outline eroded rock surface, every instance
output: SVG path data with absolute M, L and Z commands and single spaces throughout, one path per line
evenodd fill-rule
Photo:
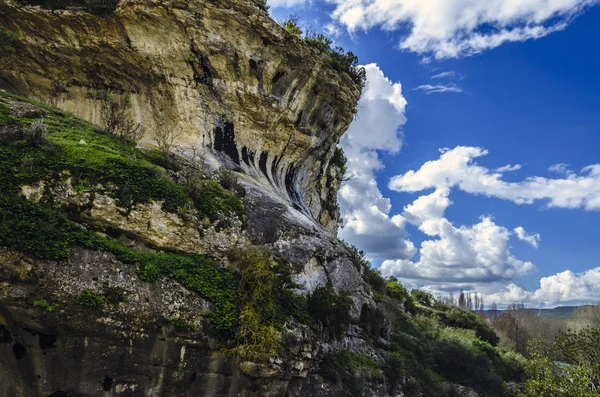
M 179 135 L 178 146 L 188 153 L 194 148 L 208 147 L 216 152 L 221 163 L 232 168 L 237 167 L 261 184 L 319 221 L 331 232 L 335 231 L 338 216 L 327 203 L 335 203 L 337 189 L 327 177 L 335 145 L 352 120 L 361 88 L 346 74 L 333 70 L 318 52 L 284 30 L 249 0 L 187 1 L 121 1 L 113 15 L 99 17 L 83 11 L 42 9 L 10 0 L 0 3 L 1 25 L 18 40 L 20 49 L 10 56 L 3 56 L 5 65 L 0 72 L 0 87 L 25 95 L 43 99 L 95 123 L 101 123 L 101 101 L 98 95 L 104 91 L 130 98 L 133 105 L 132 117 L 147 129 L 144 142 L 151 143 L 155 129 L 174 128 Z
M 165 250 L 217 258 L 221 267 L 228 267 L 228 252 L 256 245 L 288 264 L 297 293 L 304 296 L 329 284 L 335 292 L 348 294 L 352 301 L 350 313 L 353 323 L 337 340 L 324 340 L 309 327 L 291 319 L 281 331 L 286 354 L 264 363 L 234 361 L 206 324 L 214 306 L 164 273 L 154 282 L 141 281 L 135 265 L 124 263 L 109 253 L 74 247 L 66 260 L 41 260 L 4 248 L 0 254 L 0 384 L 6 385 L 0 396 L 271 396 L 344 395 L 339 385 L 327 384 L 311 371 L 320 356 L 349 349 L 378 359 L 378 348 L 367 341 L 358 324 L 365 307 L 374 307 L 374 299 L 349 251 L 336 239 L 336 194 L 341 179 L 340 170 L 330 164 L 337 142 L 352 120 L 361 88 L 348 75 L 332 69 L 324 56 L 284 30 L 249 0 L 221 1 L 121 1 L 113 14 L 100 16 L 73 9 L 48 10 L 10 0 L 0 3 L 0 25 L 17 39 L 20 51 L 3 56 L 0 72 L 0 87 L 54 104 L 99 124 L 103 91 L 132 100 L 132 117 L 148 129 L 140 144 L 146 148 L 154 144 L 152 132 L 167 125 L 181 132 L 175 152 L 188 159 L 201 152 L 212 171 L 221 166 L 234 170 L 244 191 L 245 222 L 234 217 L 221 224 L 202 217 L 192 210 L 167 211 L 159 200 L 121 207 L 110 186 L 96 185 L 81 190 L 73 181 L 77 176 L 66 171 L 19 186 L 20 198 L 68 213 L 70 219 L 89 229 L 110 235 L 139 250 Z M 87 292 L 108 297 L 116 291 L 128 299 L 91 308 L 77 301 Z M 33 118 L 46 115 L 41 107 L 11 99 L 10 106 L 15 117 Z M 1 125 L 0 130 L 8 142 L 23 137 L 21 128 Z M 169 180 L 179 183 L 179 176 L 164 170 Z

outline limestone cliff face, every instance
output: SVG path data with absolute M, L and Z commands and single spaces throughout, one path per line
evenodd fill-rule
M 227 348 L 207 331 L 207 318 L 215 309 L 215 303 L 204 299 L 167 272 L 152 283 L 139 279 L 139 265 L 119 259 L 115 253 L 73 245 L 67 257 L 45 261 L 14 249 L 0 247 L 0 386 L 0 396 L 315 396 L 345 395 L 340 386 L 325 382 L 311 371 L 319 357 L 347 349 L 378 359 L 380 346 L 388 344 L 384 320 L 368 339 L 359 324 L 377 304 L 350 252 L 336 239 L 336 198 L 340 170 L 330 164 L 337 142 L 352 120 L 361 88 L 347 75 L 331 68 L 327 58 L 283 30 L 250 0 L 136 1 L 122 0 L 113 14 L 98 16 L 79 10 L 51 10 L 0 0 L 0 26 L 18 41 L 17 51 L 3 53 L 0 62 L 0 88 L 56 105 L 94 123 L 100 122 L 101 92 L 129 98 L 133 104 L 131 117 L 147 128 L 141 146 L 153 146 L 153 131 L 169 125 L 179 133 L 176 150 L 187 165 L 192 154 L 204 153 L 211 168 L 222 166 L 235 171 L 244 190 L 245 224 L 238 218 L 219 224 L 190 209 L 168 210 L 160 200 L 148 200 L 123 208 L 110 184 L 77 185 L 78 175 L 62 168 L 36 174 L 15 189 L 20 200 L 49 206 L 85 228 L 108 235 L 142 252 L 166 251 L 209 256 L 222 268 L 231 267 L 227 253 L 250 246 L 259 247 L 287 264 L 297 293 L 302 296 L 327 285 L 351 298 L 351 324 L 337 339 L 326 339 L 292 318 L 281 330 L 285 353 L 262 365 L 251 361 L 236 363 L 223 353 Z M 0 92 L 0 142 L 18 139 L 20 128 L 5 123 L 7 116 L 24 126 L 39 115 L 62 127 L 75 120 L 58 121 L 63 115 L 12 99 Z M 127 301 L 90 310 L 77 303 L 86 290 L 107 294 L 107 288 L 117 288 L 128 296 Z M 162 177 L 178 187 L 185 185 L 188 172 L 161 169 Z M 16 166 L 2 169 L 17 174 L 36 162 L 27 156 Z M 195 330 L 179 329 L 164 319 L 182 319 Z M 57 308 L 40 306 L 46 301 L 57 303 Z M 93 139 L 93 127 L 88 126 L 87 136 Z M 78 138 L 70 144 L 89 145 Z M 377 388 L 371 395 L 387 395 Z
M 92 122 L 99 123 L 101 102 L 97 93 L 107 90 L 114 95 L 129 97 L 133 105 L 133 117 L 148 131 L 143 141 L 151 144 L 154 130 L 166 125 L 177 131 L 179 149 L 190 153 L 191 148 L 210 148 L 222 164 L 241 171 L 314 218 L 330 231 L 335 232 L 337 217 L 332 210 L 337 195 L 328 182 L 329 164 L 335 145 L 352 120 L 361 88 L 346 75 L 331 69 L 321 55 L 297 37 L 287 33 L 249 0 L 183 1 L 121 1 L 113 14 L 101 17 L 82 11 L 40 9 L 8 0 L 0 4 L 0 24 L 20 42 L 21 48 L 14 55 L 5 54 L 0 72 L 0 87 L 52 103 Z

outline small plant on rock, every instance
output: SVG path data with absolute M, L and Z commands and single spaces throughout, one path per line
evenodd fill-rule
M 38 300 L 34 301 L 34 305 L 35 307 L 39 307 L 49 312 L 53 312 L 58 308 L 58 304 L 53 303 L 49 303 L 46 299 L 40 299 L 42 300 Z
M 222 187 L 227 190 L 233 193 L 239 197 L 245 197 L 245 190 L 239 181 L 237 176 L 234 172 L 223 167 L 222 167 L 217 170 L 216 175 L 217 180 Z
M 281 24 L 282 27 L 289 33 L 296 36 L 300 36 L 304 33 L 303 32 L 298 25 L 299 16 L 295 15 L 290 15 L 287 20 L 282 23 Z
M 82 293 L 78 296 L 77 301 L 80 305 L 88 307 L 95 308 L 102 306 L 105 300 L 105 297 L 92 291 L 93 290 L 85 288 Z
M 34 146 L 38 146 L 43 143 L 48 133 L 48 130 L 43 121 L 43 118 L 35 121 L 29 126 L 25 132 L 25 139 L 29 144 Z

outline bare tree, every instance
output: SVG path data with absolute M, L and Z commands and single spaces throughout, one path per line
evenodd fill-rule
M 491 315 L 492 319 L 496 319 L 498 317 L 498 313 L 497 304 L 494 302 L 493 301 L 490 307 Z
M 466 306 L 467 310 L 472 311 L 473 311 L 473 304 L 472 297 L 470 293 L 467 294 L 467 299 Z
M 573 324 L 575 329 L 580 330 L 587 327 L 600 327 L 600 305 L 588 305 L 586 306 L 581 306 L 576 308 L 574 313 L 574 317 Z
M 181 134 L 175 122 L 163 121 L 162 122 L 158 122 L 155 130 L 153 134 L 159 148 L 163 153 L 168 154 L 170 153 L 175 145 L 176 140 L 178 139 Z
M 129 116 L 131 105 L 129 98 L 125 97 L 118 99 L 111 96 L 106 90 L 100 94 L 100 99 L 102 103 L 100 112 L 102 127 L 108 133 L 117 135 L 134 142 L 142 138 L 145 133 L 144 129 L 139 123 L 135 123 Z

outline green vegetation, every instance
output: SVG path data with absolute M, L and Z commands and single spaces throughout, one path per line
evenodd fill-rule
M 347 73 L 355 83 L 363 87 L 366 81 L 366 73 L 364 68 L 358 66 L 358 57 L 350 51 L 346 52 L 339 46 L 332 47 L 332 40 L 323 34 L 319 33 L 313 33 L 305 37 L 305 41 L 319 52 L 327 54 L 329 57 L 331 67 L 337 71 Z
M 208 218 L 212 222 L 219 221 L 224 221 L 223 217 L 237 216 L 241 220 L 244 228 L 246 223 L 245 216 L 245 211 L 240 199 L 224 189 L 218 182 L 211 180 L 204 180 L 197 178 L 190 178 L 186 187 L 187 193 L 192 199 L 200 213 Z
M 347 168 L 346 170 L 347 159 L 345 156 L 343 149 L 339 147 L 336 147 L 334 152 L 334 156 L 332 157 L 331 164 L 335 166 L 340 170 L 339 172 L 342 176 L 345 175 Z
M 296 36 L 300 36 L 304 33 L 294 20 L 287 20 L 282 23 L 282 27 L 289 33 Z
M 571 330 L 565 332 L 559 331 L 555 336 L 554 340 L 548 340 L 542 335 L 529 341 L 528 346 L 528 351 L 532 358 L 526 365 L 527 377 L 518 397 L 532 397 L 536 396 L 549 397 L 558 395 L 568 397 L 587 397 L 598 396 L 600 391 L 600 357 L 598 350 L 600 343 L 600 328 L 587 327 L 578 332 Z
M 474 330 L 478 338 L 489 343 L 494 346 L 498 345 L 499 339 L 495 333 L 485 321 L 484 319 L 471 312 L 456 307 L 452 307 L 447 309 L 443 320 L 445 324 L 452 327 Z
M 275 356 L 280 346 L 281 335 L 274 325 L 280 313 L 279 303 L 276 299 L 275 292 L 278 275 L 274 271 L 272 261 L 266 253 L 257 250 L 234 253 L 234 258 L 241 273 L 240 282 L 238 290 L 238 298 L 241 310 L 241 321 L 236 337 L 238 344 L 231 352 L 240 360 L 248 360 L 258 362 L 267 362 L 269 358 Z
M 73 213 L 62 212 L 44 200 L 38 203 L 30 202 L 20 195 L 20 186 L 36 183 L 41 179 L 50 183 L 70 175 L 78 189 L 87 190 L 100 183 L 113 189 L 112 193 L 122 207 L 130 207 L 136 203 L 145 203 L 151 200 L 163 201 L 163 209 L 174 213 L 192 201 L 183 187 L 172 183 L 156 165 L 156 152 L 141 152 L 132 144 L 116 136 L 95 132 L 95 127 L 57 109 L 34 103 L 48 113 L 44 121 L 50 133 L 42 144 L 34 146 L 24 141 L 16 141 L 0 147 L 0 245 L 43 259 L 67 259 L 73 246 L 110 252 L 120 261 L 138 266 L 139 277 L 146 281 L 154 281 L 163 276 L 172 277 L 213 304 L 215 309 L 210 318 L 215 331 L 225 336 L 234 334 L 239 320 L 239 311 L 236 300 L 237 281 L 235 275 L 221 269 L 208 257 L 167 252 L 138 251 L 117 240 L 98 234 L 69 218 L 79 216 L 79 209 Z M 235 213 L 243 217 L 243 208 L 240 202 L 214 182 L 210 184 L 218 194 L 211 197 L 211 212 L 203 213 L 209 218 L 218 212 L 227 213 L 229 208 L 234 208 Z M 32 123 L 29 119 L 12 117 L 6 103 L 0 100 L 0 123 L 27 127 Z M 117 304 L 125 298 L 121 291 L 108 289 L 104 292 L 109 303 Z M 87 306 L 94 306 L 95 299 L 86 291 L 79 302 Z M 1 98 L 30 102 L 1 92 Z M 200 213 L 206 208 L 197 196 L 195 202 Z
M 314 321 L 322 327 L 323 331 L 323 336 L 327 338 L 341 338 L 343 333 L 351 322 L 350 310 L 352 302 L 348 294 L 344 293 L 339 294 L 335 292 L 331 284 L 328 284 L 324 287 L 320 287 L 315 289 L 308 299 L 307 305 L 310 315 Z
M 33 122 L 25 131 L 25 139 L 28 144 L 34 146 L 38 146 L 42 144 L 46 138 L 48 131 L 42 119 Z
M 426 292 L 421 290 L 415 289 L 414 288 L 411 292 L 411 296 L 414 301 L 424 306 L 431 306 L 435 303 L 435 299 L 432 294 Z
M 39 307 L 49 312 L 53 312 L 57 309 L 59 305 L 55 303 L 50 303 L 45 299 L 41 299 L 43 300 L 38 300 L 34 301 L 34 305 L 35 307 Z
M 378 363 L 366 356 L 348 351 L 344 351 L 328 356 L 321 361 L 319 368 L 319 373 L 327 380 L 337 383 L 350 393 L 351 396 L 363 396 L 367 391 L 372 382 L 379 382 L 383 381 L 383 373 Z
M 102 306 L 105 302 L 105 298 L 103 295 L 95 293 L 90 289 L 84 289 L 82 293 L 77 297 L 77 301 L 80 305 L 92 308 L 97 308 Z
M 366 73 L 364 68 L 358 66 L 358 57 L 350 51 L 345 52 L 343 48 L 339 46 L 333 46 L 333 41 L 328 37 L 321 33 L 308 33 L 303 36 L 303 40 L 311 47 L 315 49 L 320 53 L 327 54 L 327 58 L 331 67 L 338 72 L 348 74 L 355 83 L 364 88 L 366 81 Z M 283 29 L 289 34 L 293 36 L 302 37 L 303 33 L 302 29 L 299 27 L 298 22 L 299 17 L 295 15 L 291 15 L 288 19 L 280 23 Z M 266 0 L 252 0 L 261 2 Z

